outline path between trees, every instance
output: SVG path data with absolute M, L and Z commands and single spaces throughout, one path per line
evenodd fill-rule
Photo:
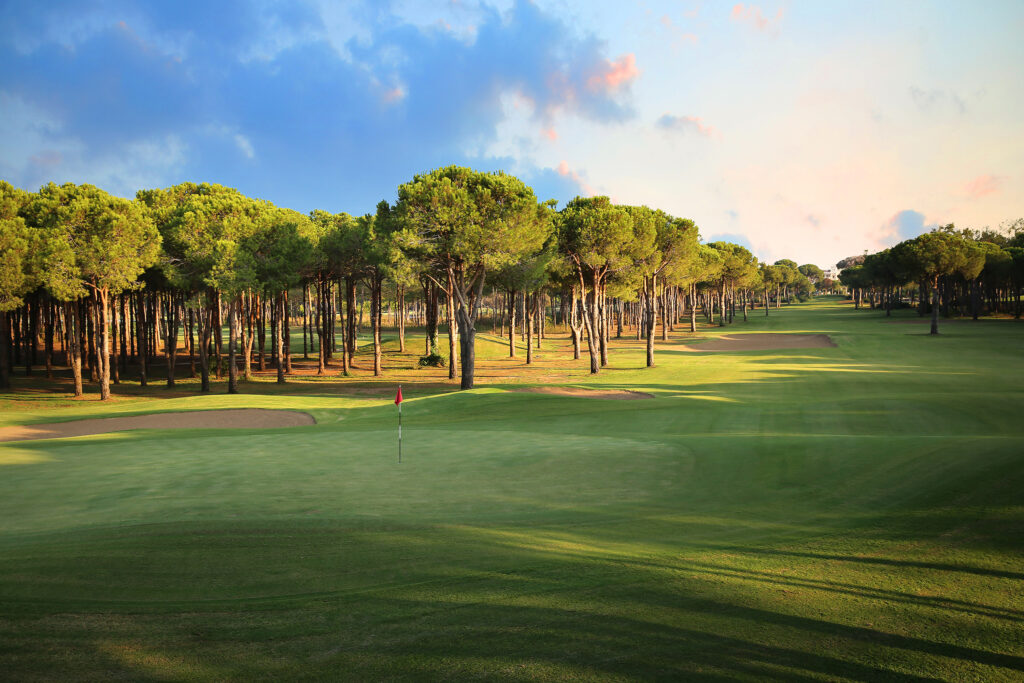
M 139 429 L 254 429 L 302 426 L 315 424 L 314 418 L 305 412 L 286 410 L 254 409 L 227 409 L 215 410 L 161 413 L 111 418 L 86 419 L 64 422 L 0 427 L 0 442 L 73 437 Z

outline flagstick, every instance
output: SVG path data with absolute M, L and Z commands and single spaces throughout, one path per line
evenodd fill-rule
M 401 401 L 398 404 L 398 463 L 400 464 L 402 461 L 402 433 L 401 416 L 402 412 L 401 407 Z

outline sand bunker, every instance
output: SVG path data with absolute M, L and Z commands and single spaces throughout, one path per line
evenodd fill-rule
M 138 429 L 194 429 L 201 428 L 224 429 L 253 429 L 301 426 L 315 424 L 315 420 L 307 413 L 289 410 L 247 409 L 216 410 L 162 413 L 112 418 L 86 419 L 67 422 L 0 427 L 0 441 L 13 441 L 72 437 Z
M 790 334 L 768 333 L 752 333 L 750 334 L 731 334 L 702 343 L 684 346 L 683 350 L 694 351 L 712 351 L 717 352 L 815 348 L 832 347 L 836 346 L 827 334 Z
M 630 400 L 655 398 L 650 394 L 636 391 L 624 390 L 609 390 L 587 389 L 571 387 L 544 386 L 515 389 L 511 391 L 587 398 L 611 400 Z

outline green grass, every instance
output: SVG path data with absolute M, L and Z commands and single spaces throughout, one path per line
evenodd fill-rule
M 690 335 L 679 331 L 657 351 L 658 368 L 644 369 L 642 344 L 624 339 L 612 352 L 612 367 L 591 380 L 586 361 L 566 362 L 565 340 L 547 340 L 534 369 L 504 358 L 500 339 L 481 335 L 482 381 L 495 383 L 470 392 L 450 392 L 439 371 L 390 370 L 386 383 L 373 385 L 364 371 L 354 379 L 371 394 L 347 394 L 335 378 L 246 386 L 257 394 L 161 397 L 125 392 L 113 406 L 36 393 L 27 384 L 0 399 L 3 424 L 166 410 L 264 406 L 308 410 L 317 426 L 256 432 L 151 430 L 60 440 L 0 444 L 0 670 L 15 680 L 486 679 L 1021 680 L 1024 667 L 1024 325 L 1010 321 L 946 324 L 934 339 L 912 312 L 896 312 L 895 321 L 827 298 L 696 335 L 763 331 L 831 334 L 837 348 L 701 354 L 679 348 Z M 656 395 L 652 401 L 606 401 L 512 392 L 517 383 L 555 380 L 579 386 L 640 389 Z M 395 462 L 395 410 L 389 399 L 396 378 L 404 384 L 405 462 Z M 390 354 L 395 369 L 409 362 Z

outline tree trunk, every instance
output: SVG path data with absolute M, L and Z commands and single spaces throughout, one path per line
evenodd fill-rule
M 69 342 L 68 345 L 74 385 L 74 396 L 79 397 L 83 396 L 82 360 L 81 355 L 81 337 L 80 333 L 83 322 L 80 305 L 76 302 L 65 303 Z
M 96 292 L 98 296 L 99 314 L 97 359 L 99 367 L 100 393 L 101 400 L 109 400 L 111 396 L 110 387 L 109 350 L 108 298 L 110 293 L 105 289 L 101 289 Z
M 540 349 L 543 336 L 543 325 L 545 314 L 542 304 L 543 300 L 543 294 L 539 292 L 534 294 L 534 302 L 535 314 L 534 318 L 535 332 L 535 340 L 536 348 Z
M 654 367 L 654 341 L 655 329 L 657 318 L 657 308 L 658 298 L 656 294 L 656 275 L 649 278 L 645 278 L 645 285 L 648 289 L 645 299 L 646 351 L 646 367 Z
M 10 342 L 9 315 L 8 311 L 0 311 L 0 388 L 6 389 L 10 389 L 10 371 L 9 364 Z
M 603 281 L 600 285 L 594 288 L 600 293 L 595 296 L 596 310 L 598 317 L 596 326 L 599 339 L 600 349 L 600 366 L 605 368 L 608 364 L 608 335 L 606 309 L 606 295 Z
M 509 324 L 509 358 L 517 358 L 515 340 L 515 334 L 517 321 L 516 314 L 517 290 L 509 290 L 508 308 Z
M 354 354 L 357 349 L 356 304 L 356 283 L 353 278 L 345 277 L 346 289 L 346 313 L 347 333 L 345 342 L 348 353 L 349 366 L 354 365 L 353 360 Z
M 475 329 L 473 323 L 464 307 L 460 305 L 456 310 L 456 322 L 461 353 L 461 377 L 460 390 L 474 389 L 475 369 Z
M 723 327 L 726 325 L 727 319 L 726 286 L 724 280 L 720 287 L 719 294 L 719 301 L 720 305 L 719 312 L 719 327 Z
M 578 301 L 575 287 L 572 287 L 570 297 L 570 305 L 569 314 L 567 319 L 573 347 L 573 360 L 580 360 L 580 338 L 582 331 L 582 326 L 579 321 Z
M 209 359 L 209 350 L 213 317 L 208 295 L 207 300 L 198 313 L 199 323 L 200 327 L 199 336 L 201 387 L 201 392 L 210 392 Z
M 583 304 L 583 312 L 584 324 L 587 333 L 588 351 L 590 359 L 590 374 L 598 374 L 600 370 L 598 346 L 600 342 L 596 339 L 597 317 L 596 290 L 589 293 L 590 300 L 588 305 L 586 288 L 582 271 L 580 269 L 579 274 Z M 596 281 L 596 276 L 592 279 Z
M 302 303 L 303 317 L 303 359 L 308 361 L 309 333 L 309 311 L 311 298 L 310 295 L 308 283 L 303 285 L 303 299 Z
M 218 380 L 222 378 L 223 371 L 222 364 L 223 344 L 222 335 L 222 327 L 221 294 L 219 290 L 216 292 L 213 324 L 215 364 L 216 372 L 216 377 Z
M 313 323 L 316 329 L 316 336 L 318 349 L 317 364 L 317 374 L 322 376 L 325 372 L 326 362 L 325 348 L 326 338 L 326 326 L 325 297 L 324 293 L 325 287 L 325 279 L 321 274 L 318 278 L 316 286 L 316 295 L 317 301 L 315 310 Z M 347 354 L 343 353 L 342 356 L 343 360 L 347 358 Z
M 438 328 L 439 306 L 438 286 L 428 279 L 423 279 L 424 303 L 425 347 L 427 356 L 434 354 L 439 352 Z
M 669 289 L 667 286 L 664 292 L 662 292 L 662 308 L 660 308 L 660 317 L 662 317 L 662 341 L 669 341 L 669 326 L 671 325 L 672 319 L 670 315 L 669 300 Z
M 282 318 L 286 313 L 284 309 L 284 293 L 278 293 L 273 299 L 275 308 L 276 320 L 276 325 L 274 325 L 274 342 L 276 350 L 276 359 L 277 383 L 282 384 L 286 382 L 285 377 L 284 342 L 283 325 Z
M 979 293 L 980 287 L 977 279 L 973 279 L 970 284 L 971 289 L 972 319 L 976 322 L 979 318 L 979 310 L 980 306 L 979 297 Z
M 147 311 L 147 321 L 152 328 L 148 330 L 147 339 L 151 344 L 152 350 L 151 357 L 155 360 L 158 350 L 156 345 L 162 338 L 163 333 L 161 327 L 162 318 L 161 303 L 160 298 L 154 293 L 150 298 L 150 304 L 151 310 Z
M 933 335 L 938 335 L 939 294 L 938 279 L 937 277 L 933 283 L 933 295 L 932 310 L 930 334 Z
M 347 347 L 347 322 L 343 313 L 341 284 L 339 280 L 338 285 L 338 292 L 337 309 L 339 318 L 337 328 L 340 332 L 341 340 L 340 342 L 342 351 L 341 358 L 343 376 L 349 376 L 349 370 L 350 366 L 347 353 L 344 351 Z M 332 309 L 331 322 L 331 331 L 332 335 L 336 335 L 333 312 L 335 305 L 332 288 L 332 284 L 328 281 L 327 286 L 328 296 Z
M 282 334 L 283 338 L 283 348 L 285 367 L 285 372 L 290 375 L 292 371 L 292 362 L 290 344 L 290 304 L 288 291 L 286 289 L 282 294 L 282 310 L 281 323 L 283 326 Z
M 457 378 L 458 352 L 456 342 L 459 332 L 456 319 L 456 311 L 454 295 L 454 289 L 456 285 L 453 275 L 449 272 L 448 277 L 448 297 L 447 306 L 449 346 L 449 379 Z
M 406 312 L 405 295 L 405 289 L 404 285 L 396 285 L 396 292 L 398 315 L 399 353 L 406 353 L 405 330 L 405 317 Z
M 111 348 L 110 355 L 113 361 L 109 368 L 112 384 L 118 385 L 120 379 L 118 359 L 119 341 L 119 334 L 120 326 L 118 313 L 117 296 L 110 305 L 109 312 L 112 331 L 110 336 Z
M 382 278 L 375 274 L 371 280 L 371 323 L 373 339 L 373 343 L 374 363 L 373 367 L 374 375 L 378 377 L 382 375 L 381 320 L 382 322 L 382 291 L 383 287 Z
M 536 295 L 530 295 L 524 292 L 524 309 L 526 316 L 524 323 L 526 338 L 526 364 L 529 365 L 533 363 L 533 349 L 532 345 L 533 339 L 534 303 L 532 297 Z
M 236 318 L 241 338 L 241 349 L 243 378 L 246 382 L 251 380 L 251 355 L 253 340 L 252 309 L 252 293 L 245 290 L 238 298 Z
M 86 352 L 86 357 L 90 374 L 90 382 L 99 382 L 99 370 L 97 356 L 97 326 L 98 328 L 95 294 L 89 298 L 84 300 L 81 305 L 84 310 L 84 315 L 86 319 L 86 323 L 84 327 L 85 336 L 83 347 Z
M 119 298 L 121 323 L 120 332 L 120 363 L 122 372 L 127 373 L 128 357 L 128 347 L 130 335 L 130 330 L 128 306 L 128 295 L 123 293 Z
M 229 332 L 228 355 L 228 394 L 238 394 L 237 342 L 237 327 L 238 323 L 237 316 L 240 299 L 240 295 L 237 295 L 229 301 L 228 318 Z
M 259 371 L 264 371 L 266 367 L 265 346 L 266 348 L 266 305 L 265 298 L 258 294 L 255 297 L 255 304 L 253 308 L 255 313 L 257 332 L 259 344 L 257 362 L 257 367 Z
M 165 353 L 167 364 L 167 387 L 171 387 L 175 386 L 175 369 L 177 352 L 178 334 L 178 322 L 177 315 L 178 307 L 176 294 L 173 294 L 168 297 L 167 304 L 167 311 Z
M 696 290 L 696 285 L 691 283 L 690 288 L 689 311 L 690 332 L 695 334 L 696 330 L 697 299 Z
M 136 329 L 138 340 L 138 352 L 140 383 L 141 387 L 147 387 L 147 355 L 148 344 L 147 339 L 146 313 L 145 298 L 141 292 L 136 294 Z

